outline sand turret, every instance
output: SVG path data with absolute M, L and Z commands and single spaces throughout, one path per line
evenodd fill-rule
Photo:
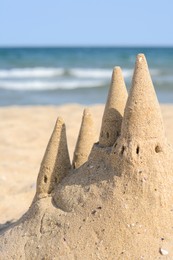
M 125 138 L 130 140 L 136 138 L 144 140 L 149 139 L 164 139 L 165 135 L 161 113 L 159 105 L 153 85 L 150 75 L 146 59 L 142 53 L 137 56 L 136 63 L 134 73 L 132 81 L 132 85 L 126 107 L 124 115 L 124 119 L 122 125 L 122 131 L 121 135 Z
M 152 198 L 155 202 L 156 207 L 164 203 L 166 204 L 165 196 L 163 196 L 162 192 L 168 184 L 167 182 L 163 181 L 163 172 L 166 177 L 167 172 L 171 172 L 172 163 L 170 163 L 172 154 L 172 150 L 166 141 L 165 133 L 159 104 L 156 95 L 150 75 L 146 59 L 142 53 L 137 56 L 132 84 L 126 106 L 122 123 L 121 135 L 113 147 L 112 152 L 112 164 L 114 164 L 114 170 L 120 175 L 125 177 L 125 182 L 128 182 L 129 192 L 135 191 L 142 196 L 145 201 L 148 201 L 148 197 Z M 172 182 L 172 178 L 170 174 L 167 178 L 170 180 L 168 182 Z M 157 190 L 157 200 L 155 196 Z
M 102 121 L 102 123 L 99 141 L 100 146 L 107 147 L 112 146 L 120 135 L 122 119 L 123 118 L 124 110 L 127 99 L 127 92 L 126 88 L 121 69 L 120 67 L 115 67 L 112 74 L 112 79 L 106 104 Z
M 52 134 L 45 152 L 45 154 L 43 158 L 38 176 L 37 183 L 36 195 L 37 197 L 41 197 L 51 193 L 57 183 L 61 181 L 61 180 L 68 172 L 71 166 L 70 161 L 67 144 L 66 133 L 65 125 L 63 119 L 59 117 L 56 123 Z
M 73 157 L 73 161 L 72 164 L 73 168 L 78 168 L 87 161 L 89 155 L 92 147 L 94 143 L 96 140 L 96 133 L 95 129 L 94 122 L 92 115 L 89 109 L 85 109 L 83 113 L 83 116 L 81 125 L 77 141 Z

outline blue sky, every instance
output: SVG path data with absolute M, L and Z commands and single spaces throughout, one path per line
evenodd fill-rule
M 105 45 L 121 46 L 134 45 L 169 45 L 173 46 L 173 0 L 82 0 L 5 0 L 0 0 L 0 46 L 26 46 L 43 45 L 68 46 L 75 45 L 79 46 Z

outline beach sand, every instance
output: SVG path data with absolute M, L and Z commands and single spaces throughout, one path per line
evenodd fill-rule
M 35 193 L 36 180 L 39 170 L 40 164 L 57 117 L 60 116 L 64 119 L 66 124 L 68 144 L 71 160 L 72 160 L 74 150 L 80 126 L 84 107 L 77 104 L 71 104 L 62 106 L 28 107 L 10 107 L 0 108 L 0 167 L 0 224 L 15 220 L 22 216 L 27 210 L 31 203 Z M 165 126 L 167 139 L 173 146 L 173 105 L 161 105 L 161 108 Z M 99 136 L 101 122 L 104 106 L 100 104 L 92 106 L 90 108 L 94 118 L 98 135 Z

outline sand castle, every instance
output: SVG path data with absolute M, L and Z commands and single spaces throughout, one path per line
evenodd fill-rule
M 72 166 L 69 157 L 65 129 L 65 125 L 62 119 L 58 118 L 43 159 L 37 181 L 37 188 L 35 198 L 27 213 L 19 220 L 6 229 L 0 237 L 0 259 L 55 259 L 66 260 L 81 259 L 85 260 L 96 259 L 130 259 L 173 259 L 173 151 L 166 140 L 159 106 L 150 76 L 144 54 L 138 54 L 131 88 L 128 99 L 124 82 L 120 68 L 116 67 L 113 72 L 111 85 L 103 117 L 99 141 L 94 143 L 95 137 L 92 116 L 88 110 L 84 111 L 83 119 L 75 151 Z

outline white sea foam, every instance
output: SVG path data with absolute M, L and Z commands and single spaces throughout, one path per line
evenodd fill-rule
M 70 74 L 73 76 L 83 78 L 102 78 L 111 79 L 112 71 L 114 70 L 110 69 L 103 69 L 99 68 L 95 69 L 90 68 L 83 69 L 79 69 L 75 68 L 70 70 Z M 132 69 L 123 69 L 122 72 L 124 77 L 130 77 L 132 75 L 133 71 Z
M 38 90 L 61 89 L 71 89 L 92 87 L 105 86 L 105 85 L 109 86 L 111 79 L 112 70 L 108 69 L 97 68 L 91 69 L 93 68 L 72 68 L 74 69 L 56 68 L 36 67 L 34 68 L 19 68 L 7 70 L 0 70 L 0 88 L 6 89 L 21 90 Z M 125 78 L 128 82 L 132 76 L 134 70 L 130 69 L 123 69 L 123 74 Z M 152 69 L 151 74 L 157 79 L 163 76 L 159 74 L 159 70 Z
M 8 79 L 15 78 L 45 78 L 49 77 L 66 76 L 68 75 L 73 77 L 82 78 L 111 78 L 112 70 L 108 69 L 96 68 L 86 68 L 82 69 L 78 68 L 68 69 L 60 68 L 37 67 L 33 68 L 17 68 L 5 70 L 0 70 L 0 78 L 3 79 L 10 78 Z M 125 77 L 130 75 L 131 74 L 131 70 L 124 70 L 124 73 L 123 73 Z
M 133 72 L 133 70 L 131 69 L 124 69 L 122 72 L 124 77 L 127 78 L 132 76 Z
M 0 70 L 0 78 L 33 78 L 42 77 L 42 78 L 46 77 L 50 77 L 63 75 L 64 71 L 64 69 L 62 68 L 48 68 L 40 67 L 37 67 L 33 68 L 18 68 L 6 70 Z
M 69 71 L 70 75 L 81 78 L 110 78 L 111 76 L 112 71 L 108 69 L 95 69 L 87 68 L 83 69 L 77 68 L 73 68 L 75 69 L 70 69 Z
M 83 80 L 85 81 L 78 80 L 74 80 L 54 81 L 43 81 L 39 80 L 29 81 L 14 81 L 0 80 L 0 88 L 4 89 L 15 90 L 44 90 L 63 89 L 67 89 L 86 88 L 103 86 L 105 83 L 104 81 L 96 80 Z

